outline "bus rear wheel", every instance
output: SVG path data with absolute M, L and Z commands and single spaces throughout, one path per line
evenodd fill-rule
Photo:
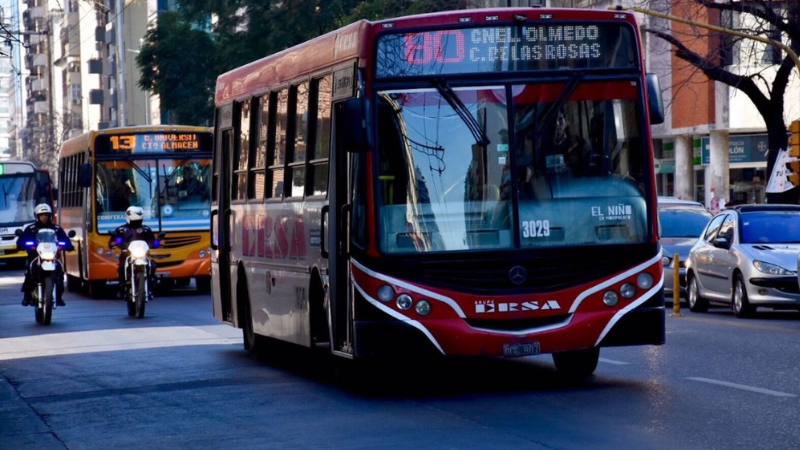
M 265 352 L 266 342 L 266 338 L 255 333 L 253 323 L 253 319 L 247 285 L 242 274 L 240 274 L 237 290 L 237 300 L 241 313 L 239 317 L 239 323 L 242 329 L 244 349 L 252 355 L 257 357 L 262 356 Z
M 569 377 L 576 378 L 582 378 L 587 377 L 593 374 L 597 366 L 599 359 L 599 347 L 594 347 L 589 349 L 554 353 L 552 357 L 557 370 L 561 373 Z

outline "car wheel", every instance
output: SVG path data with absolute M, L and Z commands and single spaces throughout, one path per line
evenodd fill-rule
M 749 302 L 742 274 L 738 273 L 736 276 L 735 283 L 733 291 L 732 306 L 733 311 L 736 316 L 742 318 L 752 316 L 755 311 L 755 309 Z
M 700 296 L 698 284 L 695 276 L 691 274 L 688 277 L 687 301 L 689 308 L 692 312 L 706 312 L 708 309 L 708 301 Z

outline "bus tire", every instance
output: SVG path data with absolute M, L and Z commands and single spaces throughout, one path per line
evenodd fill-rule
M 555 353 L 552 354 L 553 360 L 557 370 L 568 377 L 575 378 L 584 378 L 592 375 L 596 369 L 599 359 L 599 347 L 592 347 L 592 348 L 580 350 Z
M 239 313 L 239 323 L 242 329 L 244 349 L 254 356 L 260 356 L 265 350 L 265 338 L 255 333 L 247 284 L 243 271 L 240 271 L 237 284 L 237 301 Z
M 67 276 L 67 290 L 70 292 L 77 292 L 81 290 L 82 284 L 80 279 L 74 276 L 68 275 Z
M 106 284 L 104 280 L 90 280 L 87 282 L 88 286 L 88 293 L 91 299 L 96 299 L 103 298 L 104 292 L 105 292 Z
M 323 286 L 318 274 L 315 272 L 312 278 L 310 286 L 309 305 L 309 316 L 311 335 L 311 343 L 312 347 L 329 347 L 330 341 L 329 324 L 326 306 L 326 291 Z
M 211 276 L 201 276 L 195 278 L 196 286 L 198 293 L 209 293 L 211 289 Z

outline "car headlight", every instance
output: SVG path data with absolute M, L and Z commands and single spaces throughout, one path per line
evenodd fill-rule
M 766 274 L 782 276 L 794 276 L 795 273 L 777 265 L 757 260 L 753 262 L 754 267 L 761 272 Z

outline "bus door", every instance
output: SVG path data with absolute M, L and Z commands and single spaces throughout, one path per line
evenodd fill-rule
M 224 322 L 234 323 L 232 304 L 230 254 L 233 242 L 232 235 L 234 229 L 231 222 L 231 179 L 233 175 L 230 160 L 233 150 L 232 105 L 225 105 L 218 111 L 219 132 L 214 134 L 217 140 L 214 157 L 211 217 L 211 248 L 217 251 L 217 276 L 212 278 L 212 289 L 216 289 L 213 295 L 220 300 L 220 310 L 214 313 Z
M 350 261 L 349 252 L 349 221 L 351 216 L 350 163 L 352 157 L 344 147 L 342 137 L 344 133 L 341 125 L 344 114 L 344 102 L 334 103 L 333 112 L 334 145 L 331 145 L 329 187 L 329 210 L 325 232 L 325 246 L 329 256 L 329 291 L 332 349 L 334 353 L 352 355 L 354 351 L 353 344 L 353 323 L 352 286 L 349 270 Z

